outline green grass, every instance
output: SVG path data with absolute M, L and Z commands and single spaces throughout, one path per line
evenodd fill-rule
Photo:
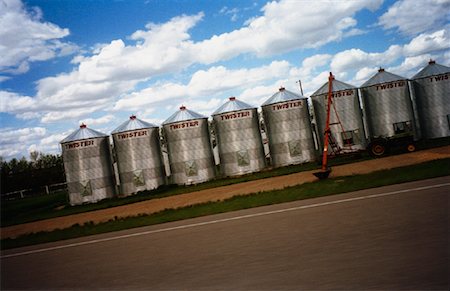
M 141 215 L 133 217 L 115 219 L 99 224 L 87 223 L 83 225 L 75 225 L 67 229 L 36 233 L 22 236 L 15 239 L 5 239 L 1 241 L 1 248 L 5 249 L 78 237 L 156 224 L 237 210 L 298 200 L 348 192 L 364 189 L 400 183 L 430 178 L 450 175 L 450 159 L 442 159 L 411 166 L 403 167 L 361 175 L 334 178 L 287 188 L 281 190 L 261 192 L 250 195 L 238 196 L 219 202 L 212 202 L 176 209 L 165 210 L 151 215 Z
M 1 207 L 1 227 L 9 226 L 51 218 L 92 211 L 158 198 L 192 192 L 249 181 L 290 174 L 319 168 L 318 163 L 308 163 L 300 165 L 296 165 L 267 170 L 242 176 L 216 179 L 200 184 L 188 186 L 164 185 L 157 189 L 149 191 L 143 191 L 135 195 L 127 197 L 106 199 L 94 204 L 88 204 L 76 206 L 70 206 L 68 203 L 67 193 L 63 192 L 42 196 L 2 202 Z M 368 154 L 360 154 L 358 155 L 337 157 L 330 160 L 330 165 L 337 165 L 369 159 Z
M 157 189 L 150 191 L 144 191 L 132 196 L 121 198 L 116 198 L 106 199 L 97 203 L 74 206 L 69 205 L 66 191 L 61 191 L 53 194 L 10 201 L 2 201 L 1 206 L 1 216 L 0 225 L 3 227 L 41 220 L 46 219 L 108 208 L 158 198 L 192 192 L 249 181 L 284 175 L 316 169 L 320 167 L 318 163 L 305 163 L 307 164 L 289 166 L 280 168 L 264 170 L 260 172 L 232 178 L 220 178 L 200 184 L 188 186 L 164 185 Z M 329 160 L 329 164 L 333 166 L 366 160 L 371 158 L 367 153 L 363 152 L 355 155 L 343 156 L 338 156 Z M 430 140 L 424 140 L 417 142 L 417 149 L 426 149 L 450 144 L 450 137 Z M 396 154 L 402 152 L 398 150 L 390 154 Z

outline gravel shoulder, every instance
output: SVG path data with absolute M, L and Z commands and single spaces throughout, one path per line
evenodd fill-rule
M 189 193 L 156 199 L 105 209 L 60 217 L 12 226 L 1 228 L 1 235 L 2 239 L 40 231 L 51 231 L 57 229 L 61 229 L 70 227 L 75 224 L 83 224 L 90 221 L 97 223 L 104 222 L 117 217 L 122 217 L 135 216 L 141 214 L 149 214 L 161 211 L 165 209 L 173 209 L 206 202 L 224 200 L 237 195 L 246 195 L 262 191 L 274 190 L 297 185 L 317 180 L 312 173 L 318 170 L 314 170 L 282 176 L 268 178 L 193 192 Z M 330 177 L 335 177 L 359 174 L 365 174 L 381 170 L 385 170 L 397 167 L 407 166 L 438 159 L 450 158 L 450 146 L 445 146 L 416 152 L 392 156 L 333 167 Z

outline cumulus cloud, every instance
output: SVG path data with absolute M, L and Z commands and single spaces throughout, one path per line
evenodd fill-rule
M 404 46 L 404 55 L 409 56 L 414 56 L 426 53 L 449 49 L 450 47 L 450 26 L 448 26 L 444 29 L 442 29 L 429 34 L 423 33 L 416 37 L 408 44 Z
M 22 96 L 16 93 L 7 91 L 0 91 L 0 112 L 13 112 L 19 114 L 28 111 L 32 109 L 36 106 L 36 101 L 34 98 L 27 96 Z
M 222 66 L 212 67 L 207 70 L 200 70 L 194 73 L 188 84 L 167 83 L 155 84 L 138 92 L 134 92 L 124 97 L 117 102 L 114 107 L 115 110 L 137 110 L 142 107 L 147 106 L 154 106 L 161 102 L 177 101 L 179 99 L 192 99 L 200 97 L 212 97 L 218 94 L 222 94 L 227 91 L 231 92 L 240 90 L 243 88 L 250 87 L 288 73 L 290 65 L 287 61 L 275 61 L 268 65 L 256 68 L 230 70 Z
M 30 128 L 6 128 L 0 129 L 0 134 L 6 138 L 0 141 L 0 156 L 8 160 L 14 158 L 28 157 L 30 152 L 35 151 L 46 153 L 61 154 L 60 141 L 73 132 L 73 129 L 57 133 L 52 133 L 42 127 L 32 127 Z
M 89 126 L 95 126 L 104 124 L 108 124 L 115 120 L 115 116 L 111 114 L 110 114 L 97 118 L 87 118 L 80 120 L 79 119 L 79 124 L 83 123 Z
M 47 130 L 42 127 L 33 127 L 29 128 L 0 128 L 0 135 L 3 137 L 0 141 L 0 156 L 7 159 L 14 157 L 22 153 L 27 152 L 27 148 L 32 144 L 40 141 L 47 134 Z
M 315 48 L 331 42 L 340 40 L 347 33 L 356 26 L 356 20 L 352 17 L 356 12 L 366 8 L 371 9 L 377 9 L 383 1 L 327 1 L 334 7 L 331 11 L 328 4 L 323 1 L 306 2 L 300 1 L 287 0 L 278 2 L 274 1 L 267 3 L 262 9 L 263 15 L 248 20 L 245 26 L 237 30 L 219 35 L 195 44 L 195 49 L 200 52 L 199 61 L 203 63 L 211 63 L 220 60 L 229 59 L 242 53 L 252 53 L 262 57 L 301 48 Z
M 42 13 L 39 8 L 35 7 L 31 9 L 27 9 L 20 0 L 0 0 L 0 71 L 9 74 L 21 74 L 28 71 L 30 62 L 43 61 L 51 59 L 60 56 L 71 54 L 78 48 L 75 45 L 67 42 L 62 42 L 61 39 L 69 35 L 69 30 L 48 22 L 43 21 L 42 17 Z
M 357 85 L 361 84 L 365 80 L 374 73 L 380 67 L 384 67 L 398 74 L 402 74 L 408 77 L 418 68 L 424 65 L 429 58 L 436 58 L 445 61 L 441 56 L 450 49 L 450 37 L 449 30 L 443 29 L 429 33 L 423 33 L 415 37 L 408 43 L 404 45 L 392 45 L 386 51 L 380 52 L 367 52 L 360 49 L 351 49 L 340 52 L 333 56 L 330 65 L 331 70 L 337 74 L 341 72 L 345 72 L 350 76 L 354 77 L 349 79 Z M 399 65 L 395 64 L 401 60 L 404 61 Z
M 86 108 L 106 109 L 117 100 L 116 108 L 125 108 L 125 101 L 131 101 L 131 107 L 136 107 L 139 102 L 146 104 L 160 99 L 164 100 L 164 92 L 158 95 L 153 91 L 131 93 L 138 83 L 147 81 L 156 76 L 180 71 L 194 64 L 209 64 L 230 59 L 243 54 L 252 54 L 258 56 L 272 55 L 301 48 L 315 48 L 327 43 L 340 40 L 347 34 L 352 35 L 357 34 L 354 14 L 363 9 L 377 9 L 383 0 L 369 1 L 331 1 L 333 7 L 332 11 L 322 2 L 301 2 L 289 0 L 269 2 L 261 10 L 262 15 L 249 20 L 239 29 L 214 36 L 208 39 L 196 42 L 192 40 L 189 31 L 203 19 L 204 14 L 176 16 L 164 24 L 149 23 L 144 30 L 139 30 L 130 35 L 128 45 L 120 38 L 98 47 L 91 55 L 81 55 L 74 58 L 73 63 L 78 66 L 71 72 L 38 80 L 36 99 L 37 107 L 46 112 L 41 119 L 42 122 L 54 122 L 64 119 L 80 118 L 93 111 Z M 66 36 L 69 31 L 48 23 L 43 23 L 54 35 L 47 36 L 46 41 Z M 232 78 L 225 78 L 216 84 L 225 89 L 235 85 Z M 181 95 L 185 89 L 175 84 L 168 84 L 174 96 Z M 207 94 L 206 89 L 212 85 L 195 89 L 194 77 L 191 91 Z M 224 70 L 219 67 L 214 73 L 219 76 Z M 44 58 L 45 52 L 41 57 L 35 56 L 34 59 Z M 24 8 L 19 4 L 22 15 Z M 14 112 L 13 108 L 8 112 Z
M 450 0 L 400 0 L 393 4 L 379 19 L 379 24 L 385 29 L 395 29 L 405 35 L 415 35 L 424 32 L 434 30 L 446 24 L 450 19 Z

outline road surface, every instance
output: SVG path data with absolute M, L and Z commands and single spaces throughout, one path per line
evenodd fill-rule
M 154 226 L 1 252 L 1 289 L 76 289 L 83 290 L 100 289 L 131 290 L 135 289 L 178 290 L 225 290 L 374 289 L 437 289 L 448 290 L 449 234 L 449 207 L 450 177 L 439 178 L 366 190 L 350 193 L 245 210 Z

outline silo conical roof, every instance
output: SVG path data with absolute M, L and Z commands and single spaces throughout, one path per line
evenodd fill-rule
M 417 79 L 432 76 L 446 73 L 450 72 L 450 67 L 438 64 L 437 65 L 435 61 L 430 60 L 430 61 L 426 67 L 425 67 L 415 75 L 414 74 L 413 79 Z
M 362 83 L 361 87 L 367 87 L 378 84 L 396 81 L 401 80 L 406 80 L 406 78 L 404 77 L 399 76 L 386 71 L 382 68 L 380 68 L 378 72 L 376 74 L 363 84 Z
M 60 142 L 60 143 L 73 142 L 71 141 L 83 140 L 87 139 L 103 137 L 107 137 L 108 135 L 92 129 L 88 128 L 85 124 L 81 124 L 79 129 L 78 129 L 72 133 Z
M 128 131 L 142 129 L 159 127 L 157 125 L 150 123 L 144 121 L 137 118 L 135 117 L 137 116 L 131 115 L 129 119 L 123 123 L 114 130 L 113 129 L 112 134 Z
M 208 118 L 206 116 L 202 115 L 191 110 L 188 110 L 185 106 L 181 106 L 179 110 L 172 115 L 166 120 L 162 123 L 163 125 L 172 123 L 177 122 L 185 121 L 189 120 L 200 119 Z
M 248 109 L 253 109 L 257 107 L 248 104 L 244 102 L 238 100 L 234 97 L 230 97 L 228 101 L 217 109 L 212 115 L 222 114 L 223 113 L 236 111 Z
M 334 79 L 332 85 L 332 92 L 342 91 L 343 90 L 351 90 L 356 89 L 356 87 L 338 80 Z M 310 96 L 313 96 L 320 95 L 329 93 L 328 92 L 328 82 L 326 82 L 315 92 Z
M 306 99 L 306 97 L 299 95 L 285 89 L 286 88 L 281 87 L 278 92 L 273 95 L 261 105 L 263 106 L 293 100 Z

